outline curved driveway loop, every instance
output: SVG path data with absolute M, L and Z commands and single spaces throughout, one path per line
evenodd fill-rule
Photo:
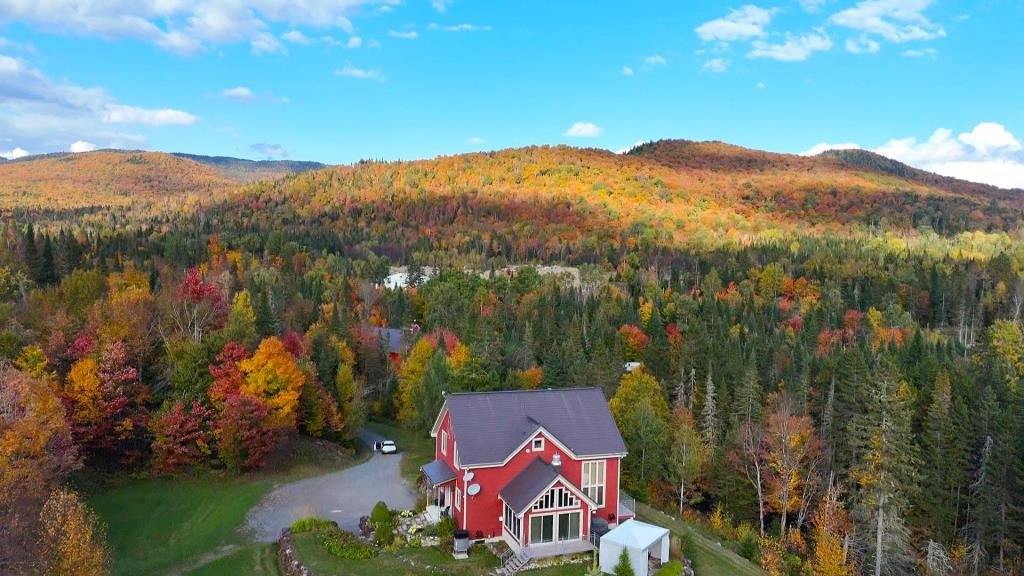
M 290 483 L 277 487 L 247 514 L 246 529 L 258 542 L 273 542 L 280 536 L 282 530 L 299 518 L 317 516 L 334 520 L 345 530 L 357 532 L 360 517 L 368 515 L 376 502 L 382 500 L 392 509 L 412 509 L 416 504 L 416 495 L 401 479 L 400 468 L 401 454 L 387 455 L 375 453 L 369 460 L 359 465 L 336 472 Z M 361 438 L 369 445 L 384 438 L 365 430 Z

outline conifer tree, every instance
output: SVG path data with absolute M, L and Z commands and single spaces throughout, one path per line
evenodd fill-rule
M 718 448 L 719 428 L 718 415 L 716 401 L 716 391 L 714 382 L 712 376 L 712 372 L 709 365 L 705 386 L 705 391 L 703 405 L 701 412 L 701 434 L 703 443 L 705 448 L 708 453 L 712 453 Z
M 896 369 L 888 363 L 880 368 L 869 396 L 865 415 L 853 428 L 853 442 L 861 456 L 851 469 L 851 484 L 857 486 L 855 514 L 863 527 L 864 547 L 867 552 L 865 564 L 875 576 L 906 574 L 912 570 L 912 560 L 909 555 L 908 532 L 903 522 L 909 499 L 913 496 L 917 485 L 918 457 L 911 427 L 912 392 L 906 383 L 898 383 Z

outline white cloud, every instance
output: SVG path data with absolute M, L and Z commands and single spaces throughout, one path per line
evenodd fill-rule
M 760 81 L 755 84 L 755 87 L 759 89 L 763 89 L 767 87 L 767 85 L 765 82 L 761 81 Z
M 907 50 L 901 53 L 903 57 L 914 58 L 918 58 L 927 57 L 933 59 L 937 58 L 938 54 L 938 50 L 931 48 L 924 48 L 922 49 L 917 49 Z
M 432 22 L 428 27 L 428 29 L 436 31 L 455 32 L 464 32 L 487 31 L 492 30 L 492 27 L 488 25 L 478 25 L 466 23 L 444 26 Z
M 419 37 L 419 34 L 415 31 L 403 31 L 389 30 L 387 35 L 394 38 L 405 39 L 415 39 Z
M 853 7 L 841 11 L 833 15 L 829 20 L 833 24 L 880 37 L 892 42 L 898 43 L 916 40 L 928 40 L 945 35 L 944 29 L 939 25 L 932 22 L 923 14 L 930 5 L 932 0 L 862 0 Z
M 447 7 L 452 3 L 452 0 L 432 0 L 431 4 L 434 9 L 439 12 L 443 13 L 447 11 Z
M 235 87 L 226 89 L 221 92 L 222 96 L 229 99 L 242 102 L 247 102 L 252 101 L 254 97 L 253 92 L 249 88 L 242 86 Z
M 349 48 L 359 48 L 363 43 L 363 39 L 358 36 L 351 36 L 347 42 L 346 46 Z
M 281 52 L 284 46 L 269 32 L 276 25 L 289 25 L 295 27 L 336 28 L 351 34 L 353 27 L 348 15 L 362 6 L 394 4 L 397 0 L 305 0 L 298 2 L 291 0 L 137 0 L 129 1 L 33 0 L 15 0 L 0 3 L 0 22 L 15 22 L 46 31 L 98 37 L 106 39 L 135 39 L 149 42 L 163 49 L 186 54 L 203 51 L 214 45 L 246 42 L 256 53 Z
M 753 49 L 746 55 L 750 58 L 766 58 L 788 62 L 805 60 L 816 51 L 829 51 L 833 46 L 833 42 L 822 29 L 815 32 L 797 36 L 787 34 L 785 42 L 780 44 L 758 40 L 753 43 Z
M 352 78 L 366 80 L 374 80 L 382 82 L 385 80 L 379 69 L 374 69 L 372 70 L 355 67 L 350 64 L 346 63 L 343 68 L 335 70 L 335 75 Z
M 481 145 L 486 143 L 486 140 L 481 137 L 475 136 L 467 139 L 467 144 L 474 145 Z
M 66 150 L 69 141 L 83 140 L 102 143 L 103 147 L 144 147 L 146 140 L 141 134 L 123 131 L 126 125 L 159 126 L 173 124 L 194 124 L 199 119 L 190 113 L 172 108 L 151 109 L 119 103 L 103 88 L 77 86 L 67 81 L 55 81 L 23 59 L 0 54 L 0 129 L 0 133 L 23 148 L 41 152 Z
M 5 152 L 0 152 L 0 157 L 4 158 L 8 160 L 13 160 L 17 159 L 22 158 L 29 155 L 29 152 L 19 147 L 17 147 L 12 150 Z
M 971 132 L 959 134 L 958 140 L 962 143 L 972 147 L 979 153 L 985 155 L 997 152 L 1019 152 L 1022 148 L 1020 142 L 1001 124 L 989 122 L 978 123 Z
M 777 9 L 765 9 L 752 5 L 747 5 L 737 9 L 730 10 L 727 16 L 707 22 L 696 28 L 695 31 L 700 38 L 705 41 L 712 41 L 717 40 L 726 42 L 747 40 L 766 36 L 764 29 L 770 22 Z
M 564 134 L 565 136 L 574 137 L 594 137 L 598 136 L 602 133 L 603 129 L 595 124 L 590 122 L 575 122 Z
M 807 156 L 814 156 L 826 151 L 833 150 L 837 150 L 860 149 L 860 146 L 854 143 L 839 143 L 835 144 L 825 143 L 819 143 L 807 150 L 799 153 L 800 155 Z
M 69 150 L 73 153 L 77 153 L 90 152 L 95 150 L 99 147 L 94 143 L 82 140 L 77 140 L 71 144 Z
M 292 43 L 306 45 L 312 44 L 314 40 L 305 35 L 303 32 L 296 30 L 292 30 L 282 35 L 282 39 Z
M 820 11 L 821 7 L 832 0 L 800 0 L 800 5 L 805 11 L 814 13 Z
M 659 66 L 667 64 L 667 60 L 663 57 L 659 55 L 652 55 L 645 58 L 644 61 L 648 66 Z
M 627 76 L 633 76 L 634 72 L 632 68 L 628 66 L 623 66 L 621 70 L 622 75 Z
M 172 125 L 192 125 L 199 119 L 195 116 L 183 111 L 171 109 L 164 109 L 154 110 L 131 106 L 111 104 L 106 107 L 103 117 L 104 122 L 112 124 L 141 124 L 153 126 Z
M 706 61 L 702 67 L 702 70 L 707 72 L 724 73 L 727 69 L 729 65 L 729 60 L 721 58 L 714 58 Z
M 863 35 L 858 38 L 850 38 L 845 41 L 845 47 L 848 52 L 856 54 L 869 53 L 871 54 L 876 53 L 880 50 L 880 44 L 865 35 Z

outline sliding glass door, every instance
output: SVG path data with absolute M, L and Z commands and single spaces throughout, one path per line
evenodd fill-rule
M 582 513 L 578 511 L 531 516 L 529 540 L 531 545 L 536 544 L 550 543 L 556 541 L 562 541 L 577 540 L 581 538 L 581 519 Z

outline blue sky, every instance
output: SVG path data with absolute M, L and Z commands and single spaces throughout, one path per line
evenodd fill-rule
M 309 159 L 338 164 L 365 158 L 406 159 L 533 144 L 570 144 L 619 150 L 639 141 L 662 138 L 714 139 L 774 151 L 804 152 L 820 144 L 873 148 L 909 163 L 967 178 L 1024 188 L 1024 63 L 1024 3 L 1014 0 L 967 2 L 916 0 L 809 0 L 738 2 L 479 1 L 475 0 L 140 0 L 126 1 L 0 0 L 0 153 L 6 157 L 62 150 L 123 147 L 247 157 Z

